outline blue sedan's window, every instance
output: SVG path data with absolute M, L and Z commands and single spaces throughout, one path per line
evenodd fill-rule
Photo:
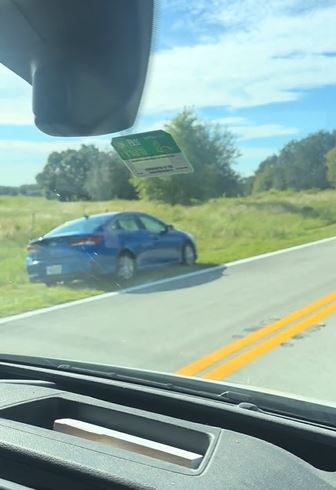
M 118 228 L 122 230 L 129 231 L 135 231 L 139 230 L 138 222 L 137 221 L 133 216 L 124 216 L 126 217 L 121 217 L 117 219 Z
M 112 220 L 114 221 L 110 221 L 105 224 L 104 225 L 104 233 L 108 234 L 111 233 L 112 233 L 119 229 L 118 221 L 116 220 Z
M 45 235 L 45 237 L 51 237 L 60 235 L 88 233 L 93 233 L 107 220 L 107 216 L 95 216 L 86 218 L 84 217 L 76 220 L 70 221 L 56 228 L 50 232 Z
M 145 229 L 153 233 L 161 233 L 165 230 L 165 226 L 162 223 L 155 219 L 148 216 L 140 216 L 139 220 L 140 219 Z

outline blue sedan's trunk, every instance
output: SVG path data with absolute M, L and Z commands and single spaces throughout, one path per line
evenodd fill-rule
M 84 275 L 92 275 L 96 273 L 102 274 L 110 271 L 107 269 L 113 265 L 111 259 L 109 264 L 104 264 L 104 241 L 102 235 L 82 234 L 78 235 L 58 236 L 36 240 L 30 243 L 28 247 L 28 254 L 26 264 L 28 273 L 31 280 L 36 281 L 46 281 L 59 280 L 70 277 L 75 278 Z

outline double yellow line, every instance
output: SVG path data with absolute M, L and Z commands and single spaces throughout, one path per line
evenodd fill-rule
M 209 354 L 178 370 L 176 374 L 187 376 L 192 376 L 197 375 L 206 379 L 219 380 L 223 379 L 244 366 L 300 333 L 318 324 L 320 321 L 336 312 L 336 292 L 334 292 L 298 310 L 275 322 L 267 325 L 239 340 L 233 342 Z

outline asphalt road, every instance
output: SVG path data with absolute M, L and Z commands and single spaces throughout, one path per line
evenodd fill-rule
M 119 294 L 108 295 L 90 302 L 81 302 L 66 308 L 55 308 L 40 314 L 25 315 L 0 322 L 1 352 L 66 358 L 91 361 L 200 376 L 245 384 L 322 399 L 336 400 L 336 312 L 335 263 L 336 239 L 252 260 L 240 262 L 210 271 Z

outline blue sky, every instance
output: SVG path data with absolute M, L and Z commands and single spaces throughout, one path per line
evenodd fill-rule
M 335 129 L 336 85 L 335 21 L 336 15 L 336 1 L 294 0 L 163 0 L 157 2 L 154 48 L 145 92 L 134 132 L 159 128 L 185 106 L 193 106 L 203 119 L 218 122 L 235 134 L 241 153 L 236 165 L 237 170 L 245 175 L 249 175 L 266 156 L 278 151 L 289 139 L 300 138 L 319 129 Z M 43 167 L 50 152 L 78 146 L 82 143 L 94 143 L 103 148 L 109 147 L 111 136 L 69 139 L 48 137 L 34 127 L 31 109 L 31 87 L 0 65 L 0 185 L 16 185 L 33 182 L 35 176 Z

